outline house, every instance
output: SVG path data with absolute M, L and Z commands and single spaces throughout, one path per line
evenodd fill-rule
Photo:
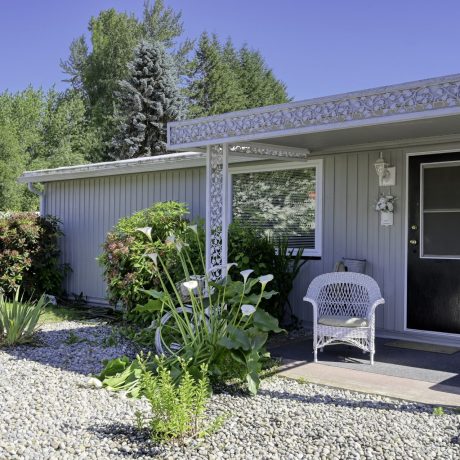
M 460 345 L 460 147 L 460 78 L 459 74 L 449 76 L 297 102 L 172 123 L 168 127 L 168 145 L 171 150 L 185 152 L 156 157 L 23 173 L 19 181 L 27 183 L 42 182 L 45 186 L 41 212 L 57 215 L 64 224 L 63 258 L 74 268 L 66 283 L 66 290 L 76 293 L 83 292 L 93 302 L 104 302 L 104 287 L 96 257 L 106 233 L 119 218 L 158 201 L 173 199 L 188 202 L 192 216 L 206 216 L 207 234 L 207 262 L 210 267 L 226 263 L 226 226 L 235 214 L 266 230 L 290 236 L 293 247 L 305 247 L 304 255 L 310 259 L 297 279 L 292 295 L 295 314 L 306 323 L 311 320 L 311 309 L 301 301 L 313 276 L 333 270 L 337 261 L 345 257 L 366 260 L 366 272 L 377 280 L 386 300 L 385 306 L 377 311 L 377 335 L 391 337 Z M 374 209 L 380 195 L 396 197 L 394 215 L 382 215 Z

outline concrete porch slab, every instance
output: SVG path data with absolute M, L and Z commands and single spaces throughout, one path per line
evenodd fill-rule
M 369 393 L 428 404 L 438 406 L 447 406 L 460 407 L 460 387 L 406 378 L 366 372 L 347 368 L 335 367 L 318 363 L 309 362 L 287 359 L 283 359 L 279 374 L 284 377 L 297 379 L 301 378 L 306 380 L 307 382 L 360 392 Z

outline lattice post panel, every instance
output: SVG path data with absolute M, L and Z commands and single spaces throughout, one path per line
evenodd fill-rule
M 212 270 L 213 277 L 217 278 L 223 273 L 219 270 L 214 270 L 217 267 L 225 267 L 227 264 L 227 238 L 228 216 L 228 144 L 220 144 L 218 145 L 212 145 L 207 147 L 206 179 L 206 259 L 207 271 Z

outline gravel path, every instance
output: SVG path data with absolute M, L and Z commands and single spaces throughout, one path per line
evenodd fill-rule
M 250 398 L 237 393 L 214 394 L 209 410 L 211 417 L 227 413 L 227 419 L 222 429 L 203 440 L 194 440 L 183 446 L 173 444 L 160 448 L 147 441 L 145 434 L 135 430 L 135 410 L 147 413 L 146 401 L 129 400 L 121 395 L 89 387 L 88 374 L 99 372 L 102 360 L 134 352 L 128 343 L 122 340 L 111 344 L 109 326 L 93 323 L 67 322 L 45 326 L 40 334 L 41 347 L 24 346 L 0 350 L 0 459 L 122 459 L 155 457 L 173 459 L 438 459 L 460 459 L 460 415 L 452 413 L 434 417 L 431 407 L 276 378 L 264 380 L 259 396 Z

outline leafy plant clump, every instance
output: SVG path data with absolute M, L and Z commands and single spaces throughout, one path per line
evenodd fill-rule
M 149 402 L 151 410 L 151 418 L 147 420 L 151 435 L 153 440 L 161 442 L 176 439 L 182 440 L 186 437 L 202 437 L 215 428 L 219 423 L 219 419 L 208 425 L 205 421 L 205 412 L 210 393 L 210 387 L 206 365 L 201 365 L 200 374 L 196 381 L 187 369 L 187 364 L 184 360 L 180 360 L 182 371 L 182 376 L 179 383 L 175 384 L 172 375 L 164 359 L 156 357 L 155 361 L 157 365 L 155 374 L 146 368 L 144 363 L 140 363 L 144 370 L 141 380 L 144 395 Z M 146 423 L 139 416 L 139 423 L 140 427 Z
M 0 294 L 0 344 L 7 346 L 26 343 L 32 340 L 37 328 L 37 324 L 46 304 L 44 295 L 37 301 L 24 301 L 20 294 L 18 289 L 15 294 L 14 298 L 10 300 L 6 299 L 3 294 Z
M 219 381 L 238 376 L 247 382 L 249 391 L 253 394 L 257 393 L 260 381 L 259 376 L 263 362 L 269 355 L 264 348 L 270 332 L 281 332 L 277 320 L 260 307 L 262 300 L 271 298 L 277 292 L 265 290 L 267 285 L 273 280 L 273 275 L 265 275 L 255 278 L 250 278 L 254 270 L 250 269 L 241 272 L 238 280 L 233 280 L 227 273 L 235 263 L 206 274 L 201 242 L 196 226 L 191 226 L 189 231 L 195 235 L 202 263 L 201 271 L 197 273 L 189 255 L 187 242 L 171 235 L 170 240 L 180 262 L 185 280 L 178 287 L 161 254 L 155 253 L 145 254 L 152 262 L 153 275 L 158 277 L 162 290 L 151 289 L 145 292 L 150 301 L 135 308 L 136 313 L 149 317 L 151 321 L 150 334 L 154 335 L 157 352 L 165 355 L 165 363 L 168 367 L 174 380 L 179 381 L 183 372 L 181 359 L 188 363 L 188 371 L 197 379 L 204 364 L 211 379 Z M 133 394 L 138 391 L 135 374 L 139 372 L 139 362 L 113 361 L 109 362 L 100 377 L 105 385 L 115 389 L 123 389 Z M 151 240 L 151 229 L 141 228 L 142 232 Z M 158 318 L 163 318 L 160 325 Z
M 255 276 L 261 276 L 266 272 L 274 274 L 273 288 L 278 294 L 268 299 L 262 299 L 261 307 L 280 321 L 289 320 L 295 325 L 296 319 L 293 314 L 289 299 L 289 295 L 293 287 L 294 281 L 305 262 L 302 258 L 302 248 L 297 250 L 289 247 L 288 240 L 284 238 L 275 239 L 244 223 L 236 219 L 229 227 L 228 235 L 229 239 L 229 260 L 235 261 L 241 270 L 252 269 Z M 291 317 L 286 318 L 286 311 Z
M 157 272 L 153 270 L 153 262 L 144 256 L 146 252 L 157 252 L 163 258 L 165 265 L 172 273 L 176 273 L 179 267 L 179 262 L 177 254 L 172 245 L 168 243 L 167 238 L 172 232 L 182 238 L 186 237 L 188 222 L 185 217 L 188 212 L 186 205 L 172 201 L 157 203 L 150 207 L 120 220 L 111 232 L 107 236 L 99 261 L 104 270 L 104 275 L 107 282 L 109 301 L 114 305 L 121 304 L 126 314 L 130 312 L 136 305 L 145 303 L 149 299 L 144 290 L 160 287 L 160 283 Z M 151 229 L 152 238 L 148 238 L 136 229 L 146 227 Z
M 66 264 L 62 266 L 59 261 L 60 252 L 59 245 L 59 239 L 63 234 L 60 229 L 60 223 L 57 218 L 50 216 L 40 216 L 35 213 L 28 213 L 16 212 L 0 214 L 0 289 L 7 294 L 12 294 L 21 286 L 22 291 L 27 295 L 39 295 L 43 293 L 58 295 L 62 290 L 61 286 L 64 276 L 70 267 Z

